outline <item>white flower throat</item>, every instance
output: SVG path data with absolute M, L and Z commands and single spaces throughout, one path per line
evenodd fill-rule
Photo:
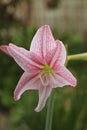
M 44 86 L 46 87 L 46 85 L 47 87 L 50 81 L 51 76 L 53 73 L 54 72 L 52 68 L 47 64 L 45 64 L 42 69 L 40 78 L 43 85 Z

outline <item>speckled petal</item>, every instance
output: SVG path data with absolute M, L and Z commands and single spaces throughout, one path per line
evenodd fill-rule
M 19 65 L 20 67 L 21 65 L 21 67 L 24 71 L 28 71 L 29 73 L 30 70 L 34 71 L 32 70 L 37 70 L 37 72 L 39 68 L 41 68 L 43 60 L 42 62 L 41 58 L 32 52 L 30 52 L 21 47 L 17 47 L 16 45 L 10 44 L 9 45 L 8 49 L 9 53 Z
M 9 55 L 8 48 L 8 46 L 6 45 L 2 45 L 1 47 L 0 45 L 0 50 L 7 54 L 8 55 Z
M 32 74 L 34 73 L 30 73 L 24 72 L 24 73 L 20 79 L 18 83 L 14 92 L 14 98 L 15 100 L 19 100 L 22 94 L 27 90 L 38 90 L 39 89 L 39 85 L 38 84 L 40 83 L 39 76 L 37 75 Z
M 45 105 L 48 98 L 52 90 L 53 89 L 49 86 L 45 86 L 47 87 L 42 86 L 41 88 L 40 86 L 39 95 L 39 100 L 38 105 L 35 110 L 37 112 L 41 111 Z
M 36 53 L 38 55 L 39 55 L 44 58 L 45 55 L 56 46 L 55 43 L 54 39 L 51 32 L 50 27 L 47 25 L 43 25 L 45 26 L 40 27 L 36 33 L 33 39 L 30 47 L 30 51 L 32 51 Z
M 77 85 L 77 80 L 76 79 L 72 74 L 67 68 L 63 66 L 58 66 L 60 67 L 56 68 L 56 74 L 60 77 L 61 77 L 62 80 L 60 81 L 63 83 L 65 83 L 65 85 L 70 85 L 74 87 Z

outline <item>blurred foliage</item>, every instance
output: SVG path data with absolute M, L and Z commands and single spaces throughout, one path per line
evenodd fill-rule
M 23 72 L 21 68 L 17 65 L 11 57 L 9 57 L 0 51 L 0 61 L 1 59 L 0 66 L 0 128 L 1 126 L 2 117 L 4 117 L 3 119 L 6 123 L 3 125 L 6 125 L 5 129 L 2 130 L 44 130 L 46 114 L 47 106 L 40 112 L 38 113 L 34 112 L 34 108 L 36 107 L 38 100 L 38 92 L 36 91 L 28 91 L 24 93 L 21 99 L 17 102 L 14 101 L 13 97 L 13 93 L 16 85 Z M 78 81 L 78 84 L 76 88 L 74 88 L 67 86 L 63 88 L 58 88 L 54 90 L 55 92 L 55 104 L 53 122 L 53 130 L 87 130 L 87 88 L 86 90 L 87 84 L 87 75 L 86 77 L 87 71 L 87 62 L 79 61 L 70 61 L 67 66 L 76 77 Z M 17 21 L 5 22 L 0 21 L 0 45 L 5 44 L 9 44 L 7 43 L 11 42 L 19 46 L 21 46 L 27 49 L 29 49 L 31 41 L 37 29 L 36 27 L 30 26 L 28 27 L 24 25 L 21 22 Z M 69 33 L 58 34 L 56 30 L 53 30 L 53 34 L 55 38 L 55 39 L 59 39 L 63 41 L 63 43 L 67 44 L 68 48 L 68 54 L 71 54 L 84 52 L 84 47 L 85 45 L 83 37 L 79 34 L 75 34 Z

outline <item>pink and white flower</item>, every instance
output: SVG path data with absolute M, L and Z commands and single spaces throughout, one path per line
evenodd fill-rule
M 40 27 L 36 33 L 33 39 L 30 47 L 30 51 L 27 50 L 21 47 L 17 47 L 17 46 L 11 43 L 7 46 L 6 45 L 0 46 L 0 49 L 7 54 L 13 57 L 14 59 L 18 64 L 24 71 L 24 72 L 18 83 L 16 88 L 14 92 L 14 98 L 15 100 L 19 100 L 22 94 L 27 90 L 39 90 L 39 102 L 35 110 L 35 111 L 39 112 L 44 107 L 47 100 L 53 88 L 60 87 L 62 87 L 66 85 L 70 85 L 74 87 L 76 86 L 76 79 L 71 73 L 64 65 L 66 58 L 66 51 L 64 46 L 62 42 L 58 40 L 55 41 L 53 37 L 49 26 L 47 25 Z

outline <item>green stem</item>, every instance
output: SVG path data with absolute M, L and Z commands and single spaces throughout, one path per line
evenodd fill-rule
M 81 54 L 77 54 L 68 56 L 67 58 L 68 62 L 70 60 L 87 60 L 87 53 L 83 53 Z
M 54 96 L 53 92 L 52 92 L 48 100 L 47 112 L 46 121 L 45 130 L 51 130 L 52 126 L 52 121 L 53 115 L 54 103 L 53 94 Z

